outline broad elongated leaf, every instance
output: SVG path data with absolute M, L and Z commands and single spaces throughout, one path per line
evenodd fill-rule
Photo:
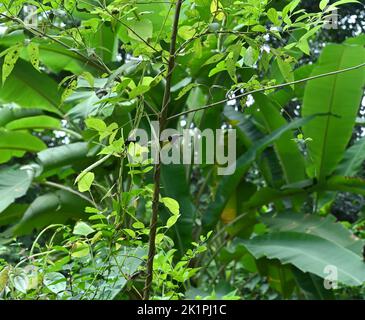
M 355 176 L 360 169 L 362 164 L 365 159 L 365 138 L 361 138 L 361 139 L 355 142 L 355 144 L 348 149 L 346 151 L 343 159 L 339 165 L 336 169 L 334 174 L 338 175 L 347 176 Z
M 23 196 L 27 191 L 32 181 L 33 176 L 32 171 L 24 169 L 6 168 L 2 168 L 0 171 L 0 212 L 4 211 L 4 210 L 18 198 Z
M 7 107 L 2 107 L 0 110 L 0 127 L 1 127 L 12 121 L 26 117 L 28 117 L 37 116 L 42 114 L 42 110 L 36 109 L 28 109 L 16 108 L 5 106 Z
M 64 223 L 71 219 L 76 219 L 85 218 L 84 209 L 89 203 L 85 200 L 74 194 L 66 191 L 61 190 L 53 193 L 48 193 L 39 197 L 31 203 L 27 210 L 18 224 L 16 224 L 12 230 L 15 235 L 29 234 L 35 229 L 40 229 L 51 224 L 60 223 Z
M 282 213 L 275 215 L 263 216 L 262 221 L 269 226 L 270 230 L 277 232 L 288 232 L 286 231 L 311 234 L 319 236 L 347 249 L 353 251 L 356 255 L 361 255 L 362 249 L 364 242 L 357 238 L 347 229 L 341 224 L 336 222 L 335 216 L 329 215 L 325 217 L 320 217 L 316 215 L 292 213 Z
M 323 187 L 323 189 L 330 191 L 337 191 L 348 192 L 363 195 L 365 195 L 365 180 L 361 178 L 354 177 L 332 176 L 326 183 Z
M 255 142 L 263 137 L 263 133 L 258 129 L 254 118 L 244 114 L 241 112 L 235 111 L 232 107 L 228 106 L 224 110 L 224 116 L 227 121 L 231 126 L 237 130 L 237 135 L 239 139 L 244 145 L 246 147 L 251 147 Z
M 239 140 L 240 140 L 247 149 L 264 136 L 264 128 L 254 117 L 243 114 L 242 112 L 236 111 L 231 107 L 227 106 L 224 110 L 224 116 L 231 126 L 236 129 Z M 258 162 L 259 168 L 265 179 L 270 186 L 280 186 L 284 181 L 280 163 L 273 149 L 267 149 L 263 153 Z
M 0 214 L 0 226 L 3 226 L 15 223 L 19 221 L 25 212 L 28 206 L 29 205 L 21 204 L 12 204 L 6 209 L 2 212 Z
M 53 79 L 46 75 L 35 70 L 31 64 L 21 60 L 19 60 L 11 74 L 7 79 L 4 85 L 0 89 L 0 101 L 4 103 L 9 103 L 13 102 L 25 108 L 36 108 L 49 111 L 54 113 L 61 114 L 58 108 L 60 101 L 60 94 L 57 83 Z
M 329 266 L 336 268 L 339 282 L 347 285 L 354 286 L 362 285 L 365 281 L 365 265 L 361 256 L 354 253 L 354 252 L 326 239 L 316 235 L 296 232 L 276 232 L 256 237 L 250 240 L 242 240 L 242 242 L 248 250 L 257 258 L 266 257 L 270 259 L 278 259 L 284 264 L 289 263 L 294 265 L 303 272 L 309 272 L 317 275 L 323 278 L 327 277 L 326 270 Z
M 292 273 L 297 284 L 301 291 L 304 295 L 305 299 L 310 300 L 334 300 L 334 294 L 333 290 L 327 290 L 323 285 L 323 279 L 313 274 L 309 273 L 305 273 L 296 268 L 292 268 Z
M 289 199 L 298 195 L 307 192 L 303 189 L 298 188 L 296 189 L 279 190 L 272 188 L 266 187 L 260 189 L 247 201 L 242 204 L 241 210 L 246 211 L 253 210 L 251 209 L 256 209 L 264 205 L 267 205 L 275 201 Z
M 86 158 L 88 150 L 88 144 L 83 142 L 79 142 L 75 143 L 47 149 L 38 153 L 38 158 L 42 165 L 45 171 L 47 170 L 62 166 L 71 164 Z
M 78 55 L 70 50 L 68 50 L 59 44 L 55 43 L 45 43 L 48 41 L 39 41 L 40 61 L 54 72 L 59 72 L 63 70 L 67 70 L 72 72 L 76 74 L 82 74 L 85 70 L 92 67 L 82 56 Z
M 292 132 L 286 132 L 274 142 L 274 148 L 279 160 L 287 183 L 291 183 L 305 179 L 305 171 L 304 160 L 296 144 L 293 140 L 294 136 Z M 281 115 L 278 107 L 275 107 L 273 102 L 267 97 L 261 94 L 254 95 L 258 108 L 259 106 L 259 110 L 253 114 L 259 119 L 260 119 L 269 133 L 285 125 L 287 122 Z
M 0 132 L 0 150 L 4 149 L 7 150 L 14 150 L 34 152 L 38 152 L 47 148 L 43 141 L 34 136 L 29 133 L 25 132 L 1 131 Z
M 37 129 L 57 129 L 61 128 L 61 121 L 58 119 L 48 116 L 42 115 L 38 115 L 40 116 L 36 116 L 24 118 L 16 120 L 9 122 L 6 126 L 7 129 L 12 130 L 16 130 Z
M 203 217 L 203 226 L 208 229 L 217 222 L 221 213 L 233 191 L 239 184 L 244 175 L 255 160 L 258 154 L 259 154 L 266 148 L 278 139 L 285 132 L 295 129 L 312 120 L 317 115 L 313 115 L 308 117 L 300 119 L 297 119 L 278 129 L 277 129 L 270 134 L 259 140 L 245 153 L 235 162 L 236 169 L 233 175 L 228 175 L 223 177 L 218 186 L 214 202 L 211 204 L 207 210 L 208 214 Z
M 314 80 L 309 82 L 306 86 L 302 111 L 302 115 L 305 116 L 319 112 L 328 112 L 336 116 L 329 116 L 325 118 L 317 119 L 303 127 L 304 137 L 313 139 L 308 145 L 313 166 L 310 171 L 311 176 L 315 176 L 322 180 L 327 176 L 332 173 L 338 163 L 341 159 L 344 151 L 351 137 L 354 124 L 363 93 L 363 86 L 365 82 L 365 68 Z M 313 70 L 312 76 L 346 68 L 360 64 L 365 61 L 365 50 L 362 46 L 338 45 L 330 45 L 325 47 L 319 61 L 318 66 Z

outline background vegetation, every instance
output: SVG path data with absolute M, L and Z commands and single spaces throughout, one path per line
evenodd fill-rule
M 187 0 L 183 1 L 128 0 L 48 0 L 38 1 L 4 0 L 0 5 L 0 58 L 2 67 L 0 99 L 0 298 L 9 299 L 363 299 L 365 275 L 364 253 L 365 221 L 363 213 L 365 188 L 363 163 L 365 159 L 364 116 L 365 55 L 364 8 L 358 1 Z M 237 170 L 232 176 L 217 176 L 218 165 L 154 165 L 149 161 L 137 161 L 147 148 L 125 140 L 133 128 L 149 129 L 152 120 L 157 120 L 163 128 L 237 129 Z M 329 28 L 334 9 L 338 9 L 338 27 Z M 127 155 L 139 163 L 132 165 Z

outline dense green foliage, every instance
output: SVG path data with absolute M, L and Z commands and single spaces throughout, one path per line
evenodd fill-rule
M 311 1 L 227 0 L 144 1 L 112 0 L 99 1 L 47 0 L 38 1 L 4 0 L 0 5 L 0 62 L 2 66 L 0 97 L 0 298 L 5 299 L 302 299 L 364 298 L 365 267 L 363 254 L 365 219 L 360 215 L 349 221 L 340 221 L 332 215 L 339 196 L 346 194 L 365 196 L 362 166 L 365 159 L 365 137 L 356 134 L 364 123 L 359 118 L 365 83 L 365 35 L 357 33 L 336 43 L 328 42 L 328 25 L 334 9 L 362 8 L 358 1 Z M 157 120 L 164 128 L 192 129 L 236 129 L 237 168 L 232 175 L 219 175 L 220 164 L 154 164 L 148 147 L 126 139 L 133 129 L 140 128 L 150 131 L 150 123 Z

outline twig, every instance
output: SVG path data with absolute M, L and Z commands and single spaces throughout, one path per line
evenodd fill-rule
M 144 300 L 148 300 L 150 296 L 150 291 L 153 278 L 153 264 L 156 248 L 156 242 L 155 244 L 157 227 L 159 206 L 160 186 L 161 162 L 159 158 L 154 170 L 154 190 L 152 208 L 152 214 L 150 223 L 149 246 L 147 265 L 147 275 L 145 283 L 144 292 L 143 296 Z M 161 129 L 162 131 L 166 124 L 167 113 L 168 109 L 167 107 L 170 101 L 171 92 L 172 70 L 174 69 L 175 63 L 176 37 L 177 39 L 178 26 L 182 2 L 182 0 L 177 0 L 176 2 L 175 13 L 171 37 L 169 56 L 168 67 L 166 78 L 166 82 L 162 105 L 161 112 L 159 118 L 160 131 Z
M 236 100 L 243 97 L 268 90 L 281 89 L 281 88 L 298 84 L 317 79 L 334 75 L 347 72 L 361 68 L 365 67 L 365 63 L 347 68 L 318 75 L 298 80 L 281 84 L 270 86 L 265 87 L 251 91 L 243 93 L 232 98 L 229 98 L 212 103 L 195 109 L 191 109 L 169 117 L 167 120 L 169 120 L 191 113 L 196 112 L 217 106 L 227 102 Z
M 46 182 L 42 182 L 42 184 L 52 187 L 54 187 L 68 192 L 76 195 L 85 200 L 97 208 L 98 208 L 96 204 L 96 203 L 86 196 L 69 187 L 59 184 L 49 181 L 44 181 Z
M 21 26 L 23 28 L 30 31 L 31 32 L 36 35 L 39 36 L 46 38 L 59 44 L 79 56 L 88 63 L 92 65 L 101 71 L 111 74 L 112 72 L 104 63 L 100 63 L 100 61 L 92 59 L 78 51 L 74 48 L 63 42 L 52 36 L 51 36 L 44 32 L 34 28 L 25 25 L 23 21 L 15 17 L 11 17 L 6 15 L 0 12 L 0 16 L 4 17 L 4 18 L 14 22 Z

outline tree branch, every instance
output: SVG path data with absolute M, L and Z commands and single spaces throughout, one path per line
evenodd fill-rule
M 73 52 L 85 61 L 86 63 L 91 65 L 103 72 L 110 74 L 112 73 L 110 69 L 103 63 L 97 60 L 91 58 L 85 55 L 78 51 L 74 48 L 54 37 L 49 35 L 46 33 L 35 28 L 26 26 L 22 20 L 15 17 L 11 17 L 5 14 L 1 13 L 0 12 L 0 16 L 4 17 L 4 18 L 14 22 L 16 23 L 23 28 L 33 33 L 34 35 L 43 37 L 48 39 L 59 44 L 69 50 Z
M 280 89 L 285 87 L 294 85 L 321 78 L 339 74 L 365 67 L 365 63 L 347 68 L 318 75 L 298 80 L 291 82 L 281 84 L 265 87 L 251 91 L 240 94 L 232 98 L 229 98 L 212 103 L 198 108 L 189 110 L 179 113 L 166 119 L 169 120 L 191 113 L 196 112 L 210 108 L 220 105 L 229 101 L 233 101 L 244 97 L 253 94 L 261 92 L 268 90 Z
M 156 243 L 155 245 L 157 227 L 159 206 L 160 188 L 160 176 L 161 172 L 160 155 L 158 155 L 159 158 L 154 170 L 154 190 L 152 206 L 152 214 L 150 222 L 149 247 L 147 266 L 147 275 L 145 283 L 144 292 L 143 296 L 144 300 L 148 300 L 150 296 L 150 291 L 153 278 L 153 264 L 156 248 Z M 168 68 L 166 78 L 166 83 L 159 120 L 160 130 L 163 130 L 166 124 L 168 107 L 170 101 L 171 91 L 172 72 L 174 68 L 175 64 L 176 38 L 177 38 L 178 26 L 182 2 L 184 0 L 177 0 L 176 2 L 175 13 L 171 38 L 169 55 Z

